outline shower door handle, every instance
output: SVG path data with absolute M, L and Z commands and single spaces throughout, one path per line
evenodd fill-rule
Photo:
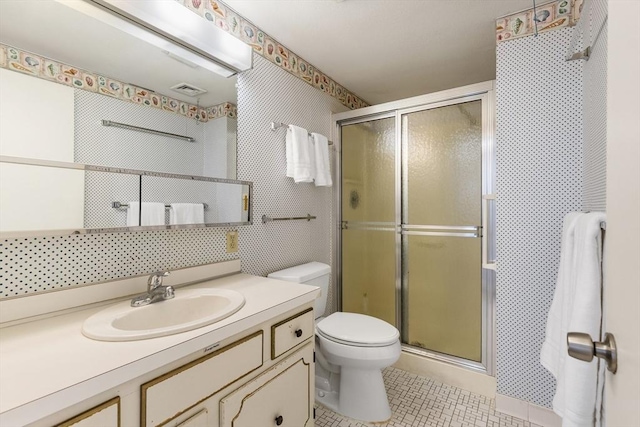
M 490 201 L 496 199 L 496 194 L 487 194 L 482 196 L 482 264 L 482 268 L 492 270 L 496 269 L 496 262 L 489 262 L 488 256 L 489 234 L 489 209 L 488 205 Z
M 482 238 L 482 226 L 454 226 L 432 225 L 420 225 L 402 224 L 399 228 L 399 232 L 404 235 L 416 235 L 442 237 L 453 237 Z

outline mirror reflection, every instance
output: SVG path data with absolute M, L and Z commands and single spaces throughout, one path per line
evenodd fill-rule
M 0 154 L 9 160 L 0 163 L 0 231 L 12 233 L 22 231 L 101 229 L 144 226 L 167 228 L 203 224 L 247 223 L 250 219 L 249 183 L 225 182 L 236 179 L 236 128 L 237 120 L 235 76 L 226 78 L 136 37 L 77 9 L 78 2 L 43 0 L 39 1 L 0 1 Z M 104 166 L 114 172 L 49 166 L 48 161 Z M 183 175 L 190 178 L 115 173 L 114 168 Z M 15 157 L 36 160 L 15 161 Z M 40 31 L 27 31 L 36 26 Z M 222 179 L 218 183 L 207 178 Z
M 0 41 L 3 45 L 5 62 L 0 70 L 0 151 L 2 155 L 74 162 L 153 171 L 189 174 L 232 179 L 236 179 L 236 77 L 224 78 L 59 2 L 48 0 L 44 1 L 0 1 Z M 158 133 L 143 132 L 130 128 L 103 126 L 105 120 L 151 130 Z M 193 138 L 191 142 L 161 134 L 167 133 Z M 37 32 L 24 29 L 39 27 Z
M 0 169 L 0 232 L 13 233 L 26 231 L 65 230 L 80 232 L 88 229 L 92 231 L 136 227 L 179 228 L 200 224 L 236 224 L 247 223 L 250 219 L 250 184 L 238 182 L 219 182 L 212 178 L 176 175 L 171 177 L 112 172 L 87 169 L 80 165 L 72 168 L 54 166 L 14 163 L 2 163 Z M 9 181 L 12 185 L 3 185 Z

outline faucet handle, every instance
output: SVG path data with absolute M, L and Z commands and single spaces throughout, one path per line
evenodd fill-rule
M 150 275 L 148 279 L 148 286 L 150 290 L 162 285 L 163 279 L 165 277 L 169 276 L 171 272 L 167 271 L 156 271 L 156 272 Z

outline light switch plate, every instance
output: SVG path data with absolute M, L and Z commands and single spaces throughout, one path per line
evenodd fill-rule
M 236 231 L 228 231 L 226 237 L 226 249 L 227 253 L 233 253 L 238 251 L 238 232 Z

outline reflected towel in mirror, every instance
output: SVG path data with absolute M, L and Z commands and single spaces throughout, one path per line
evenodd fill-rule
M 204 223 L 204 205 L 201 203 L 172 203 L 170 209 L 170 225 L 189 224 L 200 224 Z
M 142 202 L 142 212 L 141 216 L 139 215 L 140 207 L 140 203 L 138 202 L 130 201 L 128 210 L 127 211 L 127 226 L 150 226 L 165 225 L 165 208 L 164 203 L 154 202 Z

